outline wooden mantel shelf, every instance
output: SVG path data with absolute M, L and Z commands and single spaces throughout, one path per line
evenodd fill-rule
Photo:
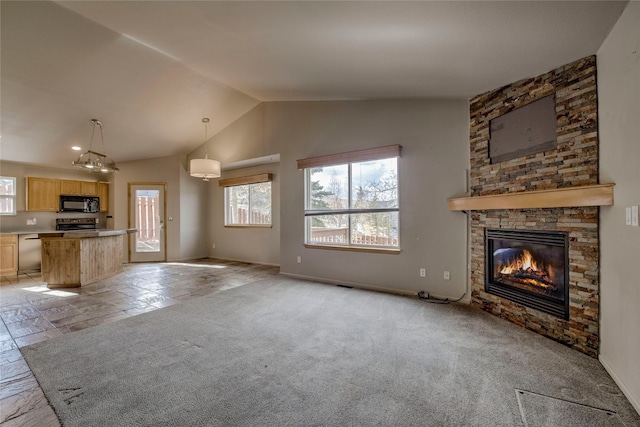
M 613 205 L 613 191 L 614 183 L 547 190 L 470 197 L 448 198 L 449 208 L 452 211 L 511 209 L 557 208 L 562 207 L 593 206 L 608 206 Z

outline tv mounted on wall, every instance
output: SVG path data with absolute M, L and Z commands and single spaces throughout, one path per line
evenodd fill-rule
M 557 120 L 555 108 L 555 95 L 549 95 L 495 118 L 490 121 L 489 155 L 491 163 L 497 163 L 556 148 L 557 144 Z

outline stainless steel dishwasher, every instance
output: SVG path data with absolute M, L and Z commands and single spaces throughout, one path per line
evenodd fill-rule
M 18 241 L 18 273 L 38 271 L 41 269 L 41 241 L 38 236 L 38 234 L 20 234 Z

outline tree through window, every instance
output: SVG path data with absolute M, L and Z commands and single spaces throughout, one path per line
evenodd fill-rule
M 271 183 L 272 177 L 271 173 L 252 176 L 220 180 L 219 185 L 224 187 L 225 221 L 225 226 L 271 226 L 272 220 Z
M 399 146 L 390 146 L 397 149 L 381 153 L 377 148 L 372 156 L 371 150 L 365 150 L 322 158 L 307 159 L 299 161 L 299 165 L 308 162 L 313 167 L 305 167 L 305 179 L 306 197 L 305 207 L 306 243 L 314 245 L 399 248 L 398 160 Z M 334 164 L 322 165 L 323 161 L 330 163 L 347 159 L 363 160 Z

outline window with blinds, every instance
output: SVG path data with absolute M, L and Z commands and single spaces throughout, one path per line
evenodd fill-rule
M 225 226 L 268 227 L 272 226 L 272 201 L 271 194 L 272 174 L 261 174 L 251 176 L 229 179 L 219 180 L 219 186 L 224 187 Z
M 305 179 L 305 244 L 312 245 L 346 248 L 368 248 L 399 249 L 399 206 L 398 163 L 401 148 L 398 144 L 384 147 L 305 159 L 298 161 L 298 169 L 304 169 Z

